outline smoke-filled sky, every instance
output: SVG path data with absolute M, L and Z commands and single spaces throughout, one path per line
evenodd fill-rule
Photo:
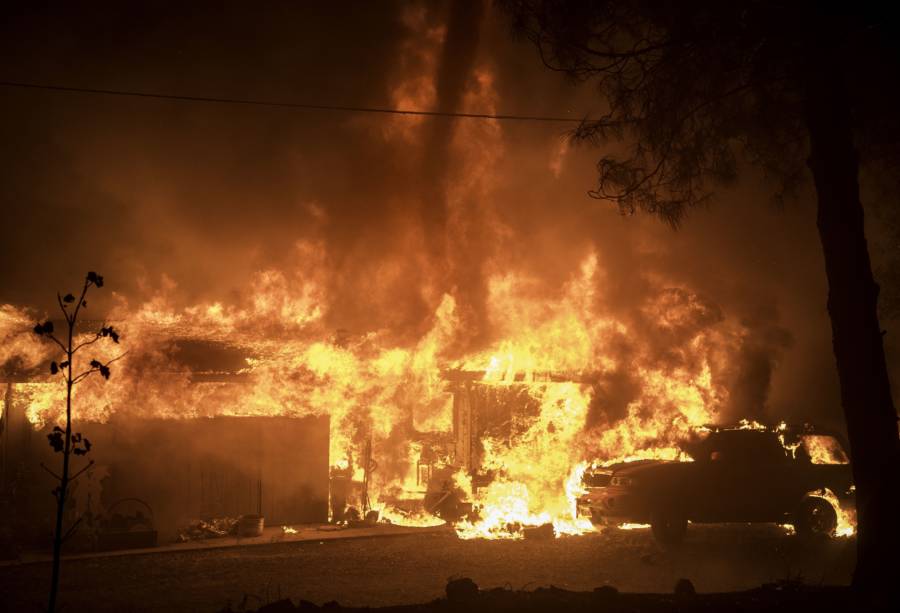
M 355 333 L 382 330 L 402 344 L 427 331 L 443 294 L 454 295 L 464 326 L 456 345 L 461 353 L 492 342 L 497 330 L 485 307 L 490 277 L 516 272 L 536 280 L 536 291 L 555 295 L 593 250 L 603 271 L 596 289 L 602 309 L 640 328 L 639 310 L 659 288 L 685 288 L 698 295 L 716 320 L 736 322 L 746 334 L 733 359 L 732 395 L 754 416 L 839 421 L 837 382 L 831 350 L 823 265 L 809 193 L 779 210 L 769 201 L 769 186 L 749 168 L 736 187 L 718 192 L 708 208 L 695 211 L 677 233 L 651 217 L 621 217 L 612 205 L 588 198 L 600 150 L 567 144 L 564 124 L 403 117 L 104 96 L 2 88 L 2 239 L 0 243 L 0 303 L 50 309 L 56 289 L 70 289 L 91 268 L 104 273 L 109 287 L 135 305 L 163 291 L 180 306 L 201 302 L 245 303 L 253 298 L 258 270 L 288 270 L 287 279 L 313 278 L 324 286 L 325 325 Z M 137 3 L 112 2 L 78 6 L 5 8 L 0 33 L 1 80 L 79 87 L 340 105 L 579 117 L 603 111 L 591 86 L 576 86 L 544 68 L 532 46 L 512 38 L 503 14 L 479 3 L 387 2 L 354 4 L 274 2 L 261 9 L 240 4 L 172 3 L 141 8 Z

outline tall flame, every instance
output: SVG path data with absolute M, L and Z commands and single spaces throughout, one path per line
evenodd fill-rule
M 330 416 L 330 465 L 351 469 L 356 482 L 364 477 L 363 456 L 368 445 L 379 466 L 368 476 L 370 505 L 394 523 L 433 524 L 435 518 L 399 506 L 395 500 L 424 495 L 429 485 L 420 466 L 443 465 L 475 510 L 455 526 L 461 537 L 520 538 L 524 527 L 551 524 L 557 536 L 593 530 L 574 508 L 588 465 L 646 458 L 685 459 L 678 444 L 695 428 L 714 422 L 728 401 L 727 372 L 745 331 L 681 284 L 637 273 L 648 289 L 630 314 L 607 305 L 604 262 L 585 245 L 574 259 L 553 263 L 572 272 L 560 287 L 521 271 L 507 250 L 512 232 L 497 215 L 495 168 L 514 153 L 497 121 L 454 123 L 446 145 L 454 162 L 437 193 L 440 222 L 436 230 L 398 222 L 403 242 L 413 246 L 394 258 L 403 262 L 374 271 L 364 287 L 379 297 L 373 302 L 387 311 L 396 305 L 388 288 L 406 284 L 405 271 L 429 267 L 417 294 L 432 317 L 419 330 L 334 330 L 328 316 L 336 304 L 329 276 L 340 274 L 320 240 L 299 240 L 289 260 L 297 265 L 261 271 L 246 281 L 247 299 L 180 304 L 175 282 L 164 276 L 159 291 L 134 304 L 119 295 L 108 317 L 115 322 L 128 353 L 116 363 L 110 382 L 89 379 L 75 390 L 75 420 L 107 421 L 115 415 L 184 419 L 226 415 Z M 521 401 L 537 408 L 504 437 L 488 432 L 481 439 L 480 466 L 464 468 L 448 447 L 454 435 L 454 403 L 448 373 L 463 373 L 480 390 L 523 390 Z M 52 348 L 27 333 L 39 314 L 0 304 L 0 365 L 31 374 L 29 382 L 14 384 L 35 426 L 57 423 L 63 412 L 63 388 L 36 370 L 53 357 Z M 405 39 L 390 93 L 397 107 L 430 109 L 438 100 L 437 76 L 446 28 L 429 22 L 425 5 L 405 8 L 401 22 L 418 36 Z M 380 137 L 417 154 L 431 124 L 423 118 L 354 119 Z M 495 111 L 499 97 L 490 63 L 476 60 L 466 82 L 460 110 Z M 184 341 L 228 349 L 236 357 L 228 367 L 191 368 Z M 116 348 L 97 344 L 84 359 L 117 357 Z M 550 165 L 558 176 L 565 152 L 561 148 Z M 431 242 L 455 246 L 428 255 Z M 629 388 L 612 401 L 621 380 Z M 325 214 L 311 203 L 312 219 Z

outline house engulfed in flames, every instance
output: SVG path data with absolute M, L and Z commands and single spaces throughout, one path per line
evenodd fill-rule
M 89 458 L 94 462 L 73 484 L 70 508 L 73 519 L 84 516 L 94 521 L 107 521 L 112 514 L 141 514 L 166 542 L 197 520 L 261 514 L 273 525 L 327 521 L 329 416 L 219 416 L 177 419 L 122 413 L 113 413 L 108 420 L 80 419 L 74 427 L 93 443 Z M 0 491 L 12 496 L 10 513 L 22 541 L 41 542 L 51 529 L 53 508 L 47 502 L 49 492 L 56 486 L 49 472 L 58 470 L 59 458 L 47 444 L 47 435 L 55 424 L 34 422 L 33 407 L 49 394 L 57 393 L 59 383 L 36 381 L 26 373 L 6 373 L 0 423 Z M 191 376 L 196 386 L 214 382 L 227 387 L 241 386 L 237 373 L 194 369 Z M 208 358 L 218 353 L 206 345 L 201 351 Z M 189 343 L 180 343 L 187 354 L 198 350 Z M 87 459 L 76 463 L 75 471 L 87 464 Z M 85 523 L 82 532 L 91 530 Z
M 509 381 L 500 386 L 482 381 L 483 373 L 457 370 L 443 372 L 442 400 L 452 412 L 451 431 L 420 431 L 411 423 L 404 431 L 407 439 L 395 444 L 373 439 L 373 432 L 363 432 L 359 458 L 348 447 L 345 457 L 330 457 L 331 422 L 328 415 L 230 415 L 159 417 L 113 412 L 108 420 L 80 419 L 75 428 L 92 440 L 94 466 L 81 475 L 73 490 L 72 517 L 88 513 L 96 518 L 141 503 L 164 541 L 172 538 L 197 519 L 259 514 L 269 523 L 283 525 L 352 521 L 368 514 L 381 521 L 412 526 L 430 526 L 452 521 L 461 537 L 519 537 L 523 527 L 553 523 L 558 534 L 575 534 L 593 529 L 588 521 L 574 519 L 574 498 L 579 492 L 582 463 L 569 470 L 570 457 L 560 457 L 556 464 L 533 465 L 534 443 L 564 447 L 556 437 L 571 438 L 579 428 L 585 406 L 572 408 L 567 397 L 578 384 L 567 381 Z M 45 498 L 55 483 L 42 467 L 55 467 L 56 459 L 46 439 L 54 424 L 35 420 L 35 407 L 59 391 L 57 382 L 45 382 L 35 372 L 6 372 L 0 425 L 0 488 L 16 491 L 15 512 L 24 539 L 39 542 L 52 525 L 52 507 Z M 219 343 L 180 341 L 171 347 L 189 362 L 191 387 L 213 386 L 226 395 L 246 394 L 246 379 L 234 364 L 239 351 Z M 545 414 L 540 400 L 549 387 L 557 414 Z M 402 448 L 402 458 L 379 451 Z M 549 459 L 557 450 L 544 449 Z M 517 459 L 517 447 L 527 454 Z M 560 484 L 558 474 L 570 476 Z
M 434 525 L 449 520 L 462 538 L 521 538 L 525 527 L 552 525 L 556 536 L 592 531 L 591 522 L 576 515 L 584 471 L 594 462 L 610 463 L 643 458 L 676 459 L 683 457 L 679 444 L 696 427 L 717 422 L 739 368 L 741 346 L 754 340 L 750 330 L 686 289 L 662 286 L 650 292 L 626 320 L 607 311 L 597 289 L 604 273 L 593 253 L 552 297 L 535 291 L 532 279 L 500 273 L 487 282 L 486 314 L 494 339 L 479 351 L 461 352 L 455 344 L 466 326 L 452 295 L 439 298 L 428 329 L 411 341 L 376 332 L 334 333 L 323 323 L 323 284 L 269 270 L 254 280 L 254 300 L 240 308 L 215 303 L 176 308 L 161 297 L 133 307 L 123 301 L 107 315 L 121 329 L 122 347 L 97 346 L 96 358 L 110 360 L 126 347 L 109 381 L 89 378 L 75 390 L 75 429 L 92 438 L 94 466 L 75 503 L 104 511 L 118 499 L 138 498 L 150 504 L 162 537 L 190 518 L 261 512 L 268 524 L 362 519 L 371 511 L 382 520 L 405 525 Z M 46 371 L 53 350 L 29 333 L 38 314 L 0 305 L 0 363 L 4 382 L 2 451 L 4 492 L 21 485 L 15 507 L 20 515 L 36 519 L 53 509 L 45 499 L 53 483 L 39 465 L 54 463 L 43 433 L 64 415 L 63 386 Z
M 484 373 L 458 369 L 443 372 L 442 404 L 452 412 L 451 431 L 423 431 L 407 423 L 402 442 L 373 439 L 373 432 L 362 430 L 362 446 L 349 445 L 345 456 L 330 456 L 332 430 L 329 415 L 237 415 L 143 417 L 114 412 L 108 420 L 82 419 L 76 427 L 92 439 L 94 464 L 74 488 L 73 516 L 88 511 L 100 518 L 121 501 L 144 502 L 162 539 L 167 541 L 196 519 L 262 514 L 270 524 L 344 522 L 374 515 L 377 520 L 409 526 L 431 526 L 450 521 L 462 538 L 520 538 L 525 527 L 552 524 L 557 535 L 593 531 L 590 521 L 576 517 L 575 499 L 581 492 L 581 474 L 587 466 L 571 443 L 579 436 L 587 410 L 586 381 L 570 381 L 559 375 L 514 376 L 500 383 L 484 380 Z M 18 488 L 17 512 L 27 525 L 22 532 L 37 540 L 50 529 L 52 508 L 44 499 L 54 483 L 39 467 L 56 465 L 45 437 L 54 424 L 35 421 L 34 408 L 59 390 L 57 382 L 36 381 L 26 373 L 7 377 L 3 400 L 0 477 L 4 491 Z M 245 395 L 246 382 L 240 370 L 227 367 L 236 350 L 216 343 L 180 341 L 173 348 L 191 360 L 190 387 L 214 386 L 222 395 Z M 653 449 L 655 455 L 672 456 L 674 449 Z

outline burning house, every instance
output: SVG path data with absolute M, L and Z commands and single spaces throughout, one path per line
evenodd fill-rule
M 77 429 L 92 442 L 91 463 L 77 479 L 72 494 L 73 520 L 83 516 L 82 539 L 107 538 L 109 546 L 137 546 L 172 541 L 198 520 L 257 515 L 274 525 L 327 522 L 329 420 L 327 416 L 284 417 L 275 410 L 273 415 L 165 418 L 125 412 L 113 413 L 107 420 L 81 419 Z M 52 527 L 52 509 L 46 497 L 53 488 L 57 459 L 46 440 L 54 424 L 32 423 L 28 413 L 43 396 L 59 391 L 54 383 L 35 382 L 33 373 L 21 372 L 6 376 L 0 434 L 0 484 L 3 492 L 14 495 L 15 526 L 26 542 L 44 542 Z M 182 341 L 176 345 L 194 385 L 215 384 L 234 394 L 243 384 L 238 373 L 228 369 L 229 348 L 208 343 L 194 344 Z M 128 538 L 118 535 L 120 543 L 109 533 L 133 533 Z M 134 534 L 151 531 L 156 534 L 141 537 Z
M 244 610 L 268 601 L 270 585 L 310 601 L 368 607 L 431 601 L 447 576 L 495 577 L 482 593 L 503 583 L 670 592 L 675 576 L 692 579 L 679 595 L 754 587 L 787 574 L 848 582 L 852 566 L 827 576 L 859 546 L 858 582 L 887 585 L 900 531 L 894 529 L 896 430 L 900 304 L 896 75 L 895 23 L 868 3 L 818 11 L 811 3 L 652 3 L 507 0 L 406 0 L 375 5 L 328 3 L 14 3 L 2 20 L 4 136 L 0 308 L 0 562 L 10 609 L 32 609 L 38 566 L 50 579 L 49 610 L 104 607 L 89 600 L 127 575 L 143 585 L 107 610 L 138 608 L 147 591 L 177 590 L 185 610 L 218 577 L 217 605 Z M 411 544 L 376 547 L 357 541 L 318 548 L 318 541 L 403 534 Z M 63 555 L 156 545 L 155 555 Z M 692 532 L 700 537 L 680 556 L 661 551 Z M 196 541 L 216 536 L 220 559 Z
M 462 538 L 521 538 L 523 527 L 552 525 L 555 535 L 580 534 L 595 529 L 576 509 L 585 471 L 591 464 L 684 457 L 679 445 L 694 428 L 717 421 L 729 405 L 729 382 L 741 374 L 735 360 L 748 334 L 688 290 L 661 289 L 642 308 L 645 333 L 628 321 L 596 313 L 595 277 L 603 273 L 592 253 L 555 298 L 532 295 L 528 280 L 506 275 L 493 282 L 489 302 L 498 340 L 481 350 L 461 354 L 453 346 L 464 323 L 452 296 L 444 296 L 431 318 L 431 327 L 411 343 L 397 344 L 378 334 L 328 333 L 322 324 L 315 282 L 291 289 L 279 272 L 262 272 L 253 304 L 239 309 L 214 303 L 177 310 L 160 298 L 135 309 L 123 302 L 111 311 L 127 348 L 109 381 L 87 380 L 74 397 L 76 429 L 92 439 L 96 464 L 89 472 L 105 510 L 119 499 L 136 499 L 151 507 L 159 532 L 167 538 L 192 518 L 262 514 L 270 524 L 377 519 L 403 525 L 435 525 L 449 520 Z M 7 379 L 4 406 L 4 473 L 8 482 L 19 466 L 28 466 L 30 492 L 44 492 L 50 487 L 39 461 L 50 465 L 45 435 L 59 421 L 63 390 L 46 373 L 52 349 L 30 333 L 31 314 L 8 307 L 3 313 Z M 114 358 L 116 349 L 97 346 L 103 360 Z

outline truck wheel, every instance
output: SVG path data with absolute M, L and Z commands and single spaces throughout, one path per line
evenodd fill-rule
M 812 496 L 802 502 L 795 521 L 795 528 L 798 535 L 805 537 L 820 537 L 833 535 L 837 526 L 837 513 L 831 504 L 823 498 Z
M 651 519 L 651 526 L 653 534 L 656 540 L 662 544 L 671 545 L 679 544 L 683 541 L 687 527 L 687 518 L 681 513 L 672 509 L 665 509 L 652 514 Z

